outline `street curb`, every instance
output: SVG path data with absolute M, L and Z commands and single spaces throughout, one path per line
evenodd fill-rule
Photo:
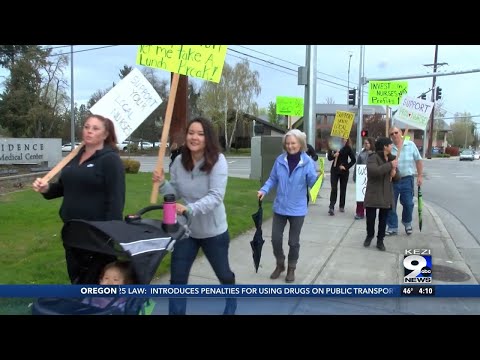
M 465 259 L 463 257 L 456 247 L 453 239 L 443 223 L 440 217 L 434 209 L 432 205 L 428 205 L 428 204 L 424 202 L 424 205 L 428 210 L 431 214 L 441 234 L 441 238 L 448 240 L 444 242 L 445 248 L 449 256 L 450 256 L 454 259 L 460 258 L 466 263 Z

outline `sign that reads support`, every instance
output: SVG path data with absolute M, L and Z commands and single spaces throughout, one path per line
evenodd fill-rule
M 135 68 L 126 76 L 90 109 L 90 113 L 104 116 L 112 120 L 114 124 L 118 142 L 120 143 L 130 136 L 133 132 L 162 102 L 161 98 L 153 87 L 138 69 Z
M 395 114 L 394 119 L 419 129 L 425 130 L 429 121 L 434 104 L 430 101 L 404 96 L 399 107 L 397 112 Z
M 227 48 L 227 45 L 140 45 L 137 54 L 136 63 L 144 66 L 162 69 L 179 74 L 198 78 L 217 83 L 219 83 L 224 65 Z
M 368 104 L 371 105 L 399 105 L 401 99 L 408 91 L 408 81 L 369 81 Z
M 355 113 L 342 111 L 336 111 L 335 117 L 330 136 L 335 137 L 339 137 L 345 139 L 349 138 L 351 129 L 354 121 Z
M 304 116 L 304 99 L 302 98 L 296 97 L 276 96 L 276 112 L 278 115 L 299 116 Z

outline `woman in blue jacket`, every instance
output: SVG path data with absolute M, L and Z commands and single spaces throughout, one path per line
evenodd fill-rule
M 314 164 L 307 153 L 306 134 L 294 128 L 286 133 L 282 142 L 285 152 L 278 156 L 273 165 L 269 178 L 256 194 L 261 201 L 272 188 L 276 188 L 276 195 L 273 206 L 272 241 L 273 250 L 277 265 L 270 278 L 276 280 L 285 269 L 285 255 L 283 249 L 283 233 L 288 220 L 290 225 L 289 236 L 288 268 L 285 282 L 291 282 L 295 281 L 295 270 L 299 256 L 300 242 L 300 234 L 307 211 L 307 200 L 306 195 L 309 187 L 313 186 L 317 179 Z

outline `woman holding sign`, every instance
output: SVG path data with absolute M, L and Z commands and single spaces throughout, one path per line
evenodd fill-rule
M 64 223 L 73 219 L 96 221 L 123 220 L 123 213 L 125 198 L 125 171 L 116 146 L 117 140 L 113 122 L 109 119 L 99 115 L 89 115 L 86 120 L 82 132 L 83 146 L 75 157 L 62 169 L 58 181 L 50 184 L 42 178 L 38 178 L 34 181 L 32 186 L 35 191 L 41 193 L 46 200 L 64 197 L 59 213 Z M 64 244 L 68 275 L 72 283 L 79 283 L 79 278 L 83 279 L 80 264 L 79 259 L 92 258 L 95 253 L 70 247 Z M 92 279 L 92 281 L 85 280 L 86 283 L 96 283 L 98 279 Z M 115 257 L 106 260 L 107 262 L 114 261 Z
M 375 143 L 375 153 L 370 154 L 368 158 L 367 169 L 367 186 L 364 201 L 364 205 L 366 209 L 366 218 L 367 236 L 364 242 L 365 247 L 369 246 L 374 236 L 375 232 L 376 213 L 379 209 L 378 221 L 377 242 L 376 247 L 382 251 L 386 250 L 383 242 L 385 235 L 387 216 L 389 209 L 391 209 L 393 204 L 393 186 L 391 180 L 396 181 L 401 178 L 396 170 L 398 162 L 391 153 L 393 144 L 391 139 L 384 137 L 379 137 Z

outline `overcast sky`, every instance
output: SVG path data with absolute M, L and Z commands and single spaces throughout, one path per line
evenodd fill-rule
M 267 107 L 269 102 L 276 100 L 276 96 L 285 96 L 304 97 L 305 87 L 297 84 L 297 68 L 305 65 L 306 45 L 228 45 L 226 60 L 231 66 L 245 57 L 249 60 L 251 68 L 259 72 L 262 91 L 257 100 L 260 107 Z M 73 58 L 74 72 L 74 100 L 79 104 L 86 103 L 94 91 L 110 87 L 113 81 L 117 82 L 119 70 L 125 65 L 135 66 L 138 45 L 120 45 L 103 47 L 102 45 L 75 45 Z M 317 45 L 317 103 L 326 103 L 326 98 L 332 98 L 336 104 L 345 104 L 347 100 L 347 85 L 358 87 L 359 79 L 360 45 Z M 434 63 L 435 45 L 365 45 L 365 78 L 382 78 L 433 73 L 433 67 L 424 65 Z M 468 112 L 472 115 L 480 115 L 480 73 L 437 77 L 436 85 L 442 88 L 443 109 L 447 111 L 446 117 L 452 117 L 457 112 Z M 480 45 L 440 45 L 438 49 L 438 63 L 448 63 L 438 68 L 438 72 L 466 71 L 480 68 Z M 408 95 L 414 97 L 432 88 L 432 77 L 418 79 L 408 79 Z M 169 80 L 170 73 L 159 69 L 158 74 Z M 54 50 L 70 53 L 70 45 Z M 70 82 L 69 66 L 65 74 Z M 365 89 L 364 104 L 368 103 Z M 195 80 L 199 85 L 204 80 Z M 426 100 L 430 100 L 429 93 Z M 480 121 L 479 116 L 475 121 Z

